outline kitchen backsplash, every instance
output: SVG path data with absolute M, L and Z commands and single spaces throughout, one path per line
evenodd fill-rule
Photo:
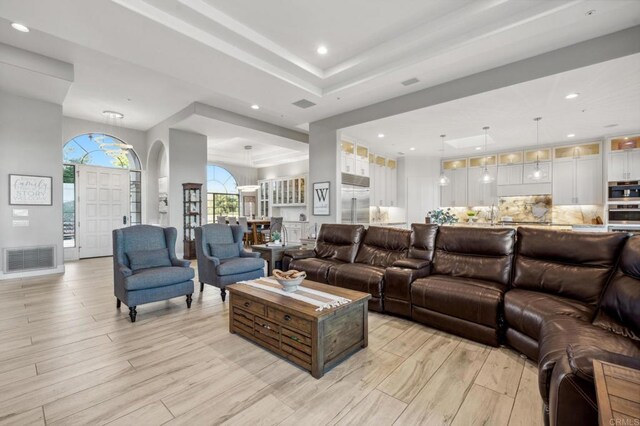
M 594 205 L 560 206 L 553 206 L 551 195 L 538 195 L 534 196 L 501 197 L 498 205 L 493 207 L 494 223 L 510 218 L 515 222 L 550 222 L 554 224 L 592 224 L 598 216 L 604 219 L 604 206 Z M 460 222 L 467 222 L 486 223 L 491 222 L 491 207 L 481 206 L 479 207 L 458 207 L 450 209 L 458 216 Z M 469 216 L 469 212 L 473 212 L 475 215 Z

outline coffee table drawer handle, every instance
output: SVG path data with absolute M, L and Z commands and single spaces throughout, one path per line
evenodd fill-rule
M 267 324 L 262 324 L 262 327 L 267 329 L 271 330 L 271 327 Z
M 284 318 L 285 321 L 290 321 L 291 319 L 292 318 L 288 315 L 285 315 Z
M 244 302 L 244 306 L 247 307 L 251 306 L 250 305 L 250 302 Z

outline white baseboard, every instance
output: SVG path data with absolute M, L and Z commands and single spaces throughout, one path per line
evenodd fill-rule
M 7 274 L 0 272 L 0 280 L 19 279 L 40 276 L 56 274 L 65 273 L 65 265 L 61 265 L 56 268 L 40 270 L 25 271 L 21 272 Z

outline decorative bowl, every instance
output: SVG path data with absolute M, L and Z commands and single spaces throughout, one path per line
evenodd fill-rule
M 282 286 L 285 292 L 293 292 L 297 290 L 299 286 L 306 277 L 306 272 L 301 272 L 303 273 L 294 278 L 290 278 L 280 277 L 274 275 L 274 279 Z

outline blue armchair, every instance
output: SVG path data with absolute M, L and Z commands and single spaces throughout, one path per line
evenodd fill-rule
M 177 235 L 176 227 L 164 228 L 147 225 L 137 225 L 126 228 L 113 230 L 114 288 L 114 293 L 117 299 L 117 308 L 121 307 L 122 301 L 128 306 L 131 322 L 135 322 L 137 313 L 136 309 L 137 305 L 159 301 L 186 295 L 187 308 L 190 308 L 194 289 L 194 271 L 190 266 L 190 262 L 178 259 L 175 253 L 175 246 Z
M 243 247 L 243 227 L 236 225 L 208 224 L 195 229 L 197 262 L 198 266 L 198 275 L 200 283 L 200 291 L 204 291 L 204 283 L 221 288 L 221 299 L 225 302 L 226 294 L 225 286 L 239 281 L 255 279 L 264 276 L 264 260 L 260 258 L 260 254 L 246 251 Z

